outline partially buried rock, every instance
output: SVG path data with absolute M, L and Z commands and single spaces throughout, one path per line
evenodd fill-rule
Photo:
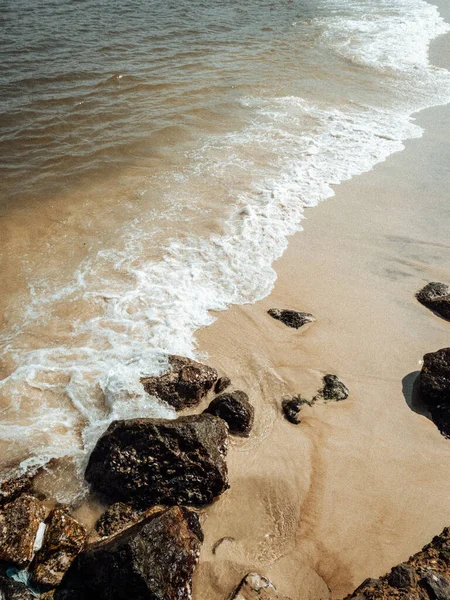
M 428 284 L 416 294 L 416 297 L 419 302 L 440 316 L 450 321 L 450 287 L 445 284 L 437 282 L 432 282 Z
M 130 506 L 121 502 L 119 502 L 114 504 L 102 514 L 95 525 L 95 528 L 98 534 L 102 537 L 108 537 L 114 535 L 120 531 L 133 524 L 139 519 L 138 513 Z
M 249 573 L 241 582 L 231 600 L 290 600 L 288 597 L 283 595 L 278 592 L 273 584 L 267 578 L 255 573 Z
M 288 309 L 269 309 L 268 312 L 269 315 L 285 324 L 290 327 L 298 329 L 303 326 L 309 323 L 315 322 L 315 317 L 309 313 L 296 311 Z
M 433 353 L 429 353 L 424 356 L 422 369 L 419 378 L 419 391 L 421 399 L 430 410 L 433 420 L 443 435 L 450 437 L 450 348 L 445 348 Z
M 393 568 L 387 577 L 387 580 L 390 585 L 395 588 L 401 588 L 406 589 L 412 587 L 416 584 L 417 579 L 415 571 L 411 566 L 404 563 L 401 563 Z
M 225 458 L 227 449 L 228 427 L 222 419 L 209 414 L 182 417 L 174 420 L 162 419 L 139 419 L 113 422 L 97 443 L 90 457 L 85 476 L 94 491 L 104 494 L 113 501 L 135 502 L 144 507 L 159 504 L 171 505 L 180 504 L 200 506 L 210 503 L 229 487 Z
M 227 377 L 220 377 L 217 381 L 214 388 L 214 392 L 217 394 L 221 393 L 231 385 L 231 380 Z
M 23 495 L 5 506 L 0 512 L 0 561 L 11 563 L 19 567 L 24 567 L 32 560 L 34 544 L 39 528 L 45 517 L 45 511 L 43 506 L 40 501 L 33 497 L 27 495 Z
M 0 576 L 0 598 L 3 600 L 34 600 L 34 597 L 26 585 L 20 582 L 14 581 L 12 578 Z
M 218 378 L 218 374 L 216 370 L 208 366 L 187 358 L 175 355 L 170 355 L 168 359 L 170 367 L 168 372 L 160 376 L 146 377 L 142 378 L 141 381 L 146 392 L 156 396 L 174 407 L 177 411 L 198 404 L 212 387 Z
M 86 538 L 86 531 L 84 527 L 60 508 L 52 510 L 47 520 L 47 524 L 41 548 L 36 554 L 30 567 L 30 577 L 33 584 L 39 586 L 50 588 L 56 587 L 61 581 L 65 573 L 84 545 Z
M 320 393 L 320 394 L 325 400 L 329 400 L 338 401 L 344 400 L 348 397 L 349 393 L 348 389 L 342 381 L 335 375 L 328 374 L 323 377 L 324 386 Z
M 311 406 L 312 403 L 304 399 L 300 396 L 295 396 L 291 398 L 286 398 L 282 400 L 282 407 L 285 418 L 290 422 L 294 424 L 299 424 L 300 420 L 299 416 L 302 406 L 306 404 L 306 405 Z
M 186 509 L 175 506 L 157 515 L 146 519 L 112 538 L 93 544 L 80 554 L 55 593 L 55 600 L 190 600 L 192 575 L 198 560 L 201 542 L 198 536 L 199 525 L 197 516 Z M 189 511 L 191 518 L 185 518 Z
M 243 436 L 248 436 L 252 428 L 254 419 L 254 408 L 250 403 L 246 393 L 242 391 L 236 391 L 220 395 L 213 400 L 204 412 L 212 414 L 224 420 L 229 426 L 230 433 Z

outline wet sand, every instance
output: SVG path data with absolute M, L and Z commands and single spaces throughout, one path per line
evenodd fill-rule
M 450 224 L 449 171 L 450 107 L 441 107 L 422 112 L 416 120 L 425 130 L 423 138 L 406 142 L 406 149 L 379 165 L 371 172 L 336 187 L 336 197 L 307 212 L 303 231 L 292 238 L 284 256 L 274 265 L 279 278 L 271 295 L 257 304 L 233 308 L 218 315 L 216 323 L 198 333 L 199 347 L 209 362 L 231 378 L 235 387 L 247 391 L 256 409 L 256 425 L 249 440 L 232 440 L 229 456 L 231 489 L 208 511 L 204 521 L 205 541 L 194 583 L 195 600 L 226 599 L 241 577 L 253 569 L 271 578 L 279 590 L 295 600 L 318 600 L 324 598 L 342 598 L 367 577 L 381 575 L 415 552 L 450 523 L 450 444 L 412 400 L 412 388 L 424 353 L 450 345 L 450 325 L 416 302 L 414 293 L 430 280 L 450 283 Z M 347 401 L 304 407 L 300 426 L 288 423 L 281 414 L 281 397 L 300 393 L 308 398 L 315 394 L 325 373 L 337 373 L 351 390 Z M 318 321 L 304 330 L 293 330 L 270 318 L 266 311 L 273 307 L 297 309 L 313 313 Z M 448 67 L 449 36 L 439 39 L 433 47 L 433 62 Z M 448 9 L 440 8 L 448 19 Z

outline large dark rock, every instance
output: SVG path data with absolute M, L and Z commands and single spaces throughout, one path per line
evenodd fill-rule
M 424 588 L 428 593 L 429 598 L 432 600 L 450 600 L 450 581 L 445 577 L 434 571 L 430 569 L 426 573 L 421 583 Z
M 147 393 L 157 396 L 175 408 L 177 411 L 198 404 L 212 387 L 218 378 L 218 374 L 216 370 L 208 366 L 187 358 L 171 354 L 168 358 L 170 368 L 168 372 L 160 376 L 146 377 L 142 378 L 141 381 Z
M 61 581 L 65 573 L 84 545 L 86 538 L 86 529 L 62 509 L 58 508 L 51 511 L 46 523 L 46 528 L 41 548 L 36 554 L 29 569 L 31 582 L 35 585 L 50 588 L 56 587 Z
M 328 374 L 323 377 L 324 386 L 320 393 L 322 397 L 326 400 L 339 401 L 344 400 L 348 397 L 349 393 L 348 389 L 342 381 L 335 375 Z
M 282 408 L 284 415 L 287 420 L 293 424 L 299 424 L 300 420 L 299 416 L 302 406 L 306 404 L 306 405 L 310 406 L 313 404 L 300 396 L 295 396 L 291 398 L 286 398 L 282 400 Z
M 315 322 L 315 318 L 312 314 L 303 312 L 296 311 L 288 309 L 277 309 L 273 308 L 268 310 L 268 314 L 275 319 L 280 321 L 284 324 L 290 327 L 298 329 L 306 324 L 310 323 Z
M 34 600 L 34 597 L 30 591 L 25 584 L 15 581 L 12 578 L 0 576 L 0 598 L 3 600 Z
M 208 504 L 229 487 L 225 458 L 227 450 L 228 428 L 223 419 L 207 414 L 182 417 L 174 420 L 160 419 L 138 419 L 114 422 L 99 440 L 90 457 L 85 476 L 94 491 L 104 494 L 113 501 L 135 502 L 142 506 L 183 504 L 198 506 Z
M 393 568 L 387 577 L 387 580 L 390 585 L 395 588 L 407 588 L 414 587 L 417 581 L 415 570 L 411 566 L 404 563 L 401 563 Z
M 195 529 L 199 529 L 198 518 L 190 512 L 191 524 L 186 517 L 188 510 L 175 506 L 157 515 L 146 519 L 112 538 L 93 544 L 80 554 L 55 593 L 55 600 L 190 600 L 192 575 L 198 560 L 201 542 Z M 196 521 L 196 528 L 192 527 L 192 521 Z
M 95 528 L 100 537 L 108 537 L 114 535 L 120 531 L 133 524 L 139 520 L 139 515 L 135 509 L 129 505 L 119 502 L 114 504 L 107 510 L 101 516 L 95 524 Z
M 287 596 L 280 594 L 270 580 L 256 573 L 249 573 L 244 578 L 239 585 L 231 600 L 290 600 Z
M 431 310 L 440 316 L 450 321 L 450 287 L 445 284 L 437 282 L 432 282 L 428 284 L 416 294 L 417 300 Z
M 425 354 L 423 358 L 423 364 L 419 379 L 419 392 L 422 399 L 430 409 L 441 404 L 445 404 L 450 403 L 450 348 L 444 348 L 434 352 Z
M 254 419 L 254 408 L 250 403 L 246 393 L 242 391 L 234 391 L 234 392 L 222 394 L 215 398 L 204 412 L 212 414 L 224 420 L 229 426 L 230 433 L 243 436 L 248 436 L 252 428 Z
M 41 502 L 35 498 L 27 495 L 23 495 L 7 505 L 0 510 L 0 561 L 11 563 L 19 567 L 24 567 L 32 560 L 34 544 L 39 527 L 45 518 L 45 511 Z

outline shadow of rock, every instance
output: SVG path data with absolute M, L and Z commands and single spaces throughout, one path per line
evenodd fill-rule
M 402 383 L 402 391 L 406 402 L 410 409 L 419 414 L 433 421 L 430 411 L 420 397 L 419 390 L 419 379 L 420 371 L 414 371 L 403 378 Z

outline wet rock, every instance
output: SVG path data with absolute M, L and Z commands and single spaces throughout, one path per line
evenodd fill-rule
M 3 600 L 34 600 L 34 597 L 26 586 L 25 584 L 15 581 L 12 578 L 0 576 L 0 598 Z
M 85 476 L 94 491 L 104 494 L 113 501 L 134 502 L 142 506 L 151 506 L 157 504 L 173 505 L 178 504 L 201 506 L 209 503 L 229 487 L 225 458 L 227 450 L 228 428 L 223 419 L 207 414 L 182 417 L 174 420 L 160 419 L 138 419 L 113 422 L 99 440 L 90 457 Z
M 33 479 L 36 474 L 36 470 L 30 470 L 25 473 L 17 477 L 10 478 L 2 482 L 0 488 L 0 506 L 3 506 L 19 497 L 21 494 L 31 491 Z
M 190 600 L 192 575 L 198 560 L 201 542 L 185 515 L 188 510 L 175 506 L 155 516 L 150 517 L 113 537 L 90 546 L 80 554 L 55 593 L 55 600 Z
M 187 358 L 171 354 L 168 358 L 170 369 L 168 372 L 160 376 L 147 377 L 140 379 L 147 393 L 157 396 L 175 408 L 177 411 L 198 404 L 211 388 L 212 388 L 218 377 L 218 373 L 215 369 L 208 366 Z
M 432 282 L 428 284 L 416 294 L 417 300 L 425 306 L 437 314 L 445 319 L 450 320 L 450 287 L 445 284 L 437 282 Z
M 46 523 L 46 528 L 41 548 L 36 554 L 30 567 L 30 578 L 33 585 L 50 588 L 57 587 L 73 561 L 83 547 L 86 539 L 86 529 L 62 509 L 58 508 L 51 511 Z
M 40 524 L 45 520 L 45 511 L 41 502 L 32 496 L 24 495 L 4 506 L 0 512 L 0 561 L 11 563 L 19 567 L 25 566 L 33 559 L 33 547 Z
M 335 375 L 328 374 L 324 376 L 323 380 L 324 382 L 324 386 L 320 393 L 321 396 L 326 400 L 339 401 L 344 400 L 348 397 L 349 393 L 348 389 L 342 381 Z
M 407 588 L 414 587 L 417 580 L 415 570 L 410 566 L 404 563 L 401 563 L 393 568 L 387 578 L 388 583 L 393 587 L 398 588 Z
M 450 581 L 445 577 L 437 573 L 432 570 L 428 570 L 425 575 L 421 582 L 421 583 L 427 592 L 431 600 L 450 600 Z
M 290 600 L 288 597 L 283 595 L 278 592 L 273 584 L 266 578 L 256 573 L 249 573 L 244 578 L 238 587 L 235 593 L 232 597 L 232 600 Z
M 311 313 L 302 312 L 286 309 L 277 309 L 273 308 L 268 310 L 268 314 L 274 318 L 280 321 L 286 325 L 290 327 L 298 329 L 303 326 L 309 323 L 315 322 L 315 318 Z
M 233 392 L 220 395 L 214 399 L 212 401 L 204 412 L 214 415 L 221 418 L 227 423 L 231 434 L 245 436 L 249 435 L 253 425 L 254 417 L 254 408 L 250 403 L 247 394 L 242 391 L 235 391 Z
M 100 537 L 108 537 L 114 535 L 129 526 L 137 522 L 139 518 L 139 513 L 130 506 L 121 502 L 119 502 L 114 504 L 106 511 L 101 516 L 96 523 L 95 528 Z
M 294 424 L 298 424 L 301 422 L 299 416 L 302 406 L 306 404 L 306 405 L 310 406 L 313 404 L 300 396 L 295 396 L 291 398 L 286 398 L 282 400 L 282 408 L 285 418 L 290 422 Z
M 231 380 L 227 377 L 220 377 L 217 381 L 214 388 L 214 392 L 217 394 L 221 393 L 231 385 Z

